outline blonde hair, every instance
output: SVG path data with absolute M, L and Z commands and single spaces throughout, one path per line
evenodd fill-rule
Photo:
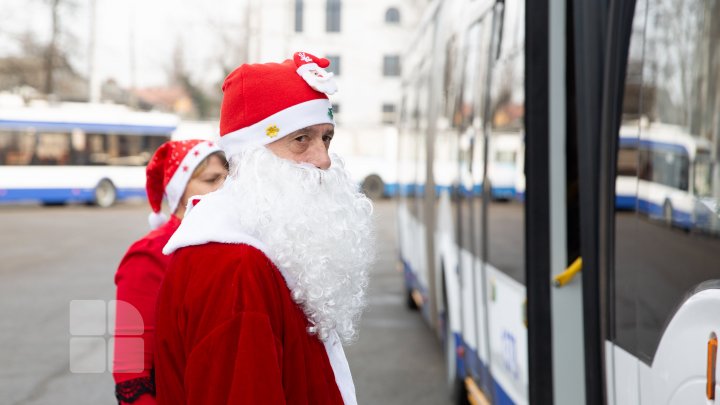
M 194 179 L 201 175 L 204 170 L 206 169 L 209 164 L 209 161 L 212 156 L 217 156 L 221 161 L 221 162 L 227 171 L 229 168 L 229 164 L 227 160 L 223 151 L 217 151 L 209 155 L 198 164 L 191 175 L 191 179 Z

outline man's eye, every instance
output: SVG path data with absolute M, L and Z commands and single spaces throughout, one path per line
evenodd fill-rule
M 303 135 L 295 138 L 295 141 L 302 142 L 306 142 L 308 140 L 308 136 L 307 135 Z
M 323 141 L 327 143 L 329 143 L 331 140 L 332 142 L 333 136 L 332 136 L 327 135 L 323 137 Z

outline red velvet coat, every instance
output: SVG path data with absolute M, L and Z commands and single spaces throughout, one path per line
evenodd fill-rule
M 156 379 L 158 405 L 282 404 L 313 405 L 339 404 L 343 403 L 324 344 L 317 337 L 307 334 L 308 322 L 300 307 L 291 299 L 290 292 L 280 272 L 262 252 L 251 246 L 240 244 L 207 243 L 183 248 L 175 253 L 160 293 L 157 322 Z
M 116 395 L 121 404 L 148 405 L 155 404 L 155 387 L 152 375 L 154 362 L 155 314 L 158 293 L 171 257 L 162 254 L 162 249 L 180 224 L 180 220 L 172 215 L 170 220 L 162 226 L 152 231 L 131 246 L 121 261 L 115 277 L 118 304 L 116 314 L 113 374 L 116 384 Z

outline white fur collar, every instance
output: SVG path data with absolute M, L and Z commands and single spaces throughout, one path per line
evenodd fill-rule
M 264 243 L 233 226 L 237 221 L 234 214 L 233 203 L 229 190 L 224 187 L 214 192 L 203 196 L 200 202 L 188 210 L 180 226 L 170 239 L 164 248 L 163 253 L 168 255 L 183 247 L 200 245 L 212 242 L 235 244 L 245 244 L 256 248 L 261 251 L 272 260 Z M 337 334 L 334 331 L 324 345 L 335 376 L 336 382 L 343 398 L 345 405 L 357 405 L 355 390 L 353 380 L 345 354 Z M 288 286 L 292 290 L 295 283 L 291 276 L 280 270 Z

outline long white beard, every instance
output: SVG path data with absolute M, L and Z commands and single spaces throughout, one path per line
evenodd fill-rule
M 241 230 L 268 246 L 268 254 L 283 274 L 295 300 L 303 309 L 311 324 L 309 331 L 325 341 L 333 329 L 345 343 L 349 343 L 356 338 L 358 321 L 365 304 L 365 294 L 368 283 L 368 270 L 374 259 L 374 237 L 371 218 L 373 207 L 371 201 L 361 193 L 337 156 L 332 156 L 331 169 L 321 170 L 311 166 L 298 164 L 279 158 L 265 147 L 245 150 L 232 157 L 230 175 L 225 186 L 232 195 Z

